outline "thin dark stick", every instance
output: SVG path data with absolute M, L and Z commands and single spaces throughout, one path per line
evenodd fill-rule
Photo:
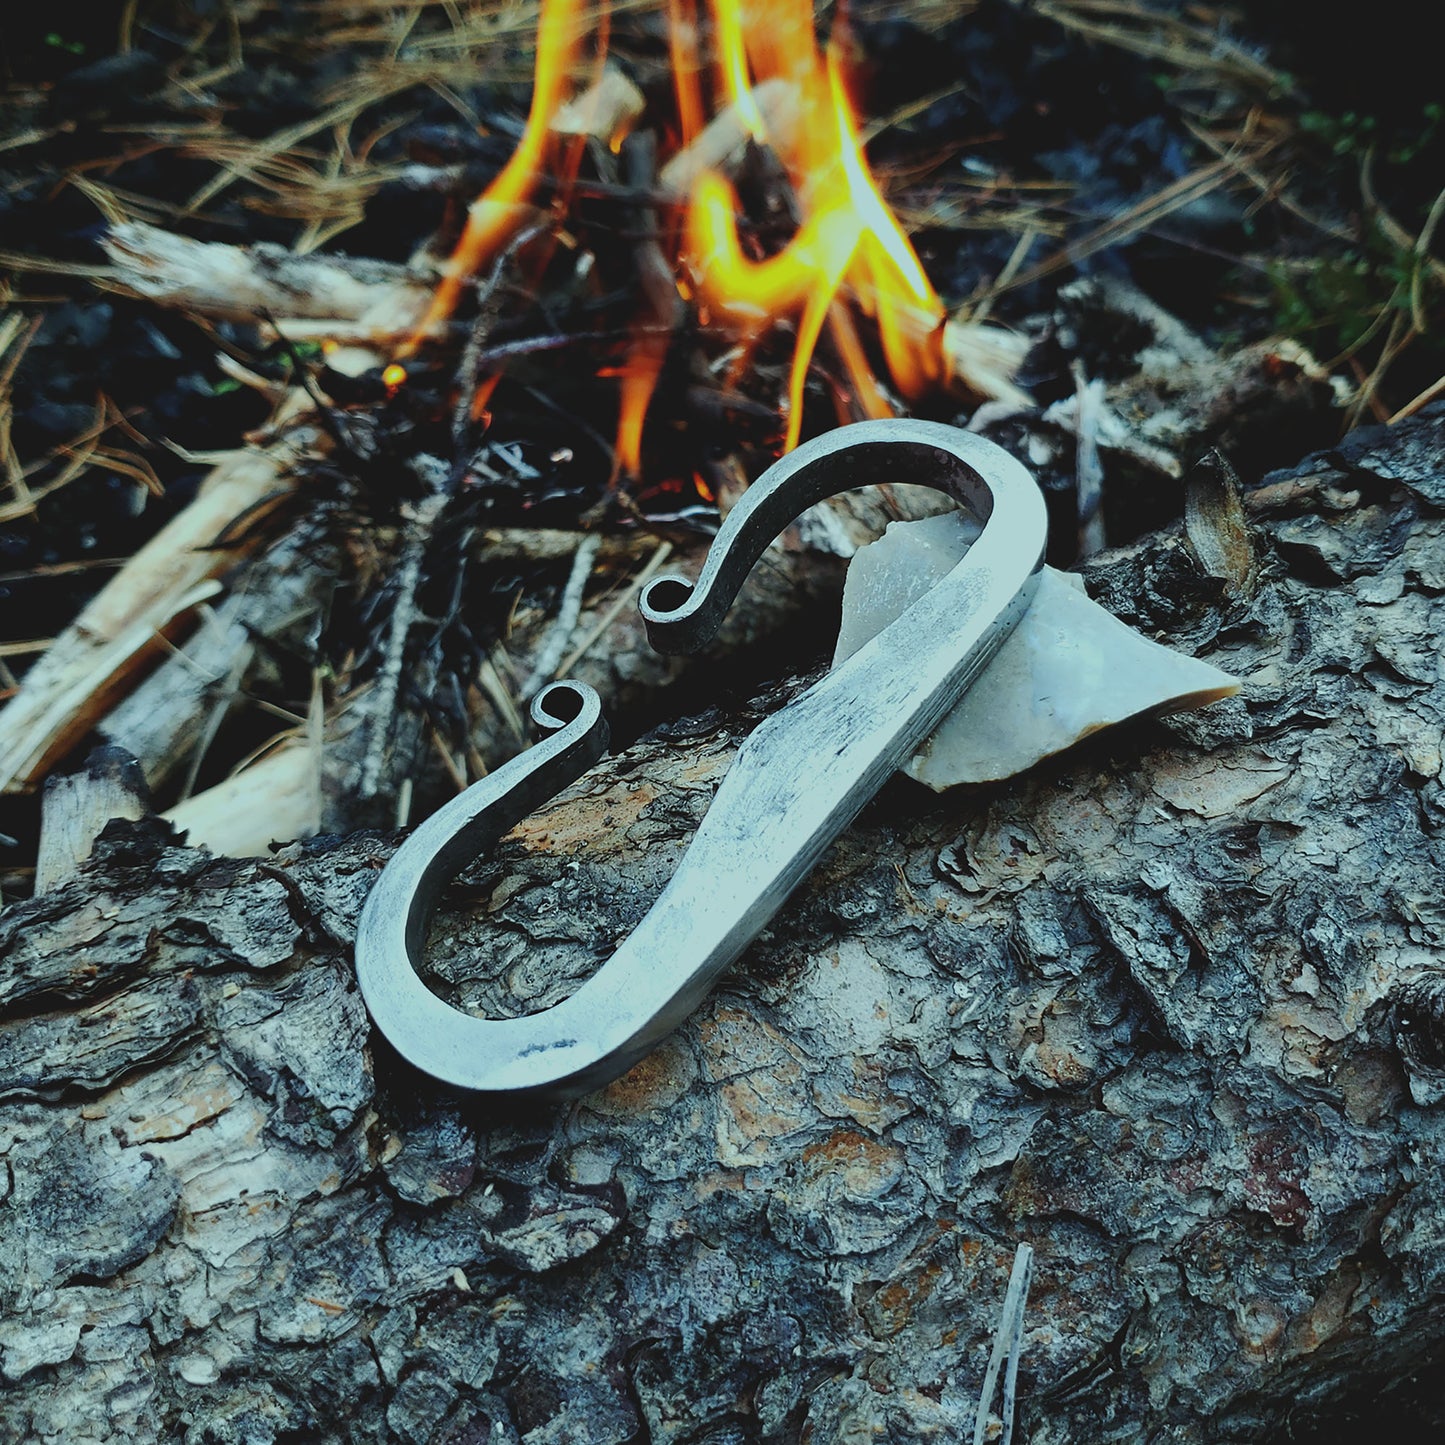
M 515 341 L 503 343 L 479 353 L 479 364 L 483 367 L 518 357 L 563 349 L 575 343 L 621 341 L 644 335 L 667 336 L 673 334 L 670 327 L 643 326 L 631 328 L 561 333 L 519 339 Z

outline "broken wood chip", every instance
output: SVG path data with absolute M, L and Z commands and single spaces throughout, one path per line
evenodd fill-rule
M 79 772 L 47 780 L 42 805 L 42 822 L 34 889 L 37 895 L 59 888 L 72 879 L 89 856 L 97 837 L 111 819 L 139 820 L 150 812 L 150 794 L 144 777 L 134 758 L 120 748 L 108 745 L 94 749 Z
M 1205 573 L 1223 583 L 1232 595 L 1244 601 L 1253 596 L 1258 589 L 1259 569 L 1251 531 L 1243 508 L 1239 479 L 1223 454 L 1214 448 L 1188 472 L 1185 494 L 1184 530 L 1188 545 Z

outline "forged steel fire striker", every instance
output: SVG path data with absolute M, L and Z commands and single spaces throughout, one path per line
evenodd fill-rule
M 980 538 L 946 577 L 857 653 L 755 729 L 743 744 L 675 874 L 641 923 L 571 998 L 528 1017 L 488 1021 L 457 1010 L 433 993 L 418 974 L 429 924 L 444 884 L 525 816 L 583 773 L 606 750 L 607 730 L 594 689 L 569 680 L 550 685 L 533 702 L 533 717 L 552 734 L 445 805 L 402 843 L 374 886 L 360 919 L 356 950 L 359 984 L 375 1024 L 404 1058 L 442 1082 L 467 1090 L 570 1097 L 606 1083 L 646 1054 L 694 1008 L 720 972 L 737 959 L 881 784 L 919 748 L 1005 640 L 1029 606 L 1043 555 L 1047 522 L 1041 493 L 1022 464 L 980 437 L 941 424 L 902 419 L 858 423 L 806 443 L 767 470 L 727 515 L 695 585 L 677 576 L 658 577 L 645 589 L 640 603 L 652 646 L 667 653 L 694 651 L 712 638 L 745 577 L 773 538 L 809 505 L 869 482 L 912 482 L 943 490 L 985 522 Z

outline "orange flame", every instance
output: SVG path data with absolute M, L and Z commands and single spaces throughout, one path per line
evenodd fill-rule
M 731 105 L 743 129 L 757 143 L 774 145 L 796 194 L 799 227 L 778 253 L 761 257 L 747 253 L 739 233 L 737 193 L 720 172 L 704 170 L 693 184 L 680 231 L 685 267 L 676 284 L 703 326 L 712 311 L 726 316 L 740 333 L 744 357 L 773 320 L 794 319 L 796 343 L 788 381 L 785 450 L 800 440 L 805 386 L 812 356 L 826 324 L 851 386 L 852 403 L 868 415 L 889 415 L 888 401 L 871 371 L 849 307 L 874 319 L 890 378 L 903 396 L 914 399 L 947 378 L 942 348 L 943 308 L 911 244 L 869 172 L 835 43 L 820 54 L 809 0 L 710 0 L 715 44 L 714 103 Z M 524 135 L 508 165 L 471 208 L 463 236 L 420 328 L 401 354 L 405 358 L 436 323 L 449 315 L 467 278 L 498 251 L 517 227 L 516 207 L 530 195 L 545 156 L 549 123 L 558 108 L 575 57 L 581 0 L 541 0 L 535 87 Z M 623 365 L 605 373 L 620 378 L 617 474 L 640 475 L 643 423 L 665 357 L 666 337 L 638 336 Z M 705 110 L 698 36 L 698 0 L 665 0 L 680 138 L 685 146 L 703 130 Z M 754 96 L 753 85 L 785 79 L 797 95 L 798 119 L 771 136 Z
M 845 285 L 864 312 L 876 317 L 890 373 L 905 396 L 916 397 L 942 377 L 941 328 L 944 312 L 909 241 L 869 176 L 835 52 L 819 58 L 808 30 L 814 68 L 800 79 L 805 113 L 794 146 L 782 158 L 797 189 L 804 215 L 796 235 L 780 253 L 756 262 L 744 255 L 735 220 L 736 193 L 717 173 L 704 173 L 694 186 L 687 217 L 687 245 L 703 292 L 716 306 L 747 327 L 764 319 L 798 312 L 797 341 L 788 387 L 789 414 L 785 450 L 797 445 L 801 432 L 803 389 L 811 356 L 836 295 Z M 848 357 L 851 372 L 858 358 Z
M 506 166 L 469 208 L 467 221 L 460 241 L 433 296 L 426 315 L 399 355 L 410 356 L 433 327 L 447 319 L 455 308 L 464 284 L 509 238 L 519 224 L 517 208 L 531 195 L 548 142 L 550 121 L 562 102 L 566 81 L 574 59 L 579 36 L 580 0 L 541 0 L 533 97 L 522 139 Z
M 666 0 L 670 61 L 675 89 L 680 135 L 683 145 L 690 144 L 703 127 L 704 105 L 699 79 L 696 0 Z
M 644 420 L 665 359 L 666 337 L 645 337 L 632 346 L 626 363 L 619 371 L 621 382 L 618 425 L 615 445 L 616 475 L 636 478 L 642 475 L 641 445 Z
M 765 138 L 765 128 L 762 117 L 753 98 L 743 32 L 743 20 L 737 0 L 715 0 L 713 8 L 717 33 L 719 85 L 729 104 L 735 107 L 748 133 L 755 142 L 762 144 Z

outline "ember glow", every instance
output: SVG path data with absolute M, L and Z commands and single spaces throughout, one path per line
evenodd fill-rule
M 809 0 L 709 0 L 712 68 L 702 59 L 701 0 L 664 0 L 678 116 L 669 131 L 686 148 L 703 132 L 709 90 L 717 112 L 728 111 L 741 137 L 774 150 L 792 188 L 797 230 L 780 251 L 763 255 L 740 220 L 741 204 L 731 179 L 715 168 L 697 173 L 667 233 L 676 238 L 676 287 L 703 325 L 716 318 L 726 322 L 747 355 L 774 322 L 792 322 L 796 340 L 787 389 L 784 451 L 799 443 L 808 366 L 826 326 L 852 388 L 852 403 L 867 416 L 889 415 L 888 400 L 868 364 L 854 315 L 867 317 L 876 331 L 893 386 L 913 400 L 947 380 L 942 345 L 944 307 L 868 169 L 837 46 L 819 49 Z M 534 93 L 525 132 L 510 162 L 470 209 L 467 226 L 410 350 L 454 309 L 465 282 L 492 260 L 516 229 L 517 206 L 529 198 L 558 141 L 549 131 L 578 56 L 580 0 L 542 0 Z M 644 418 L 666 355 L 666 337 L 635 339 L 624 363 L 603 373 L 619 379 L 618 473 L 639 475 Z M 771 122 L 757 98 L 768 85 L 790 97 L 788 123 Z

